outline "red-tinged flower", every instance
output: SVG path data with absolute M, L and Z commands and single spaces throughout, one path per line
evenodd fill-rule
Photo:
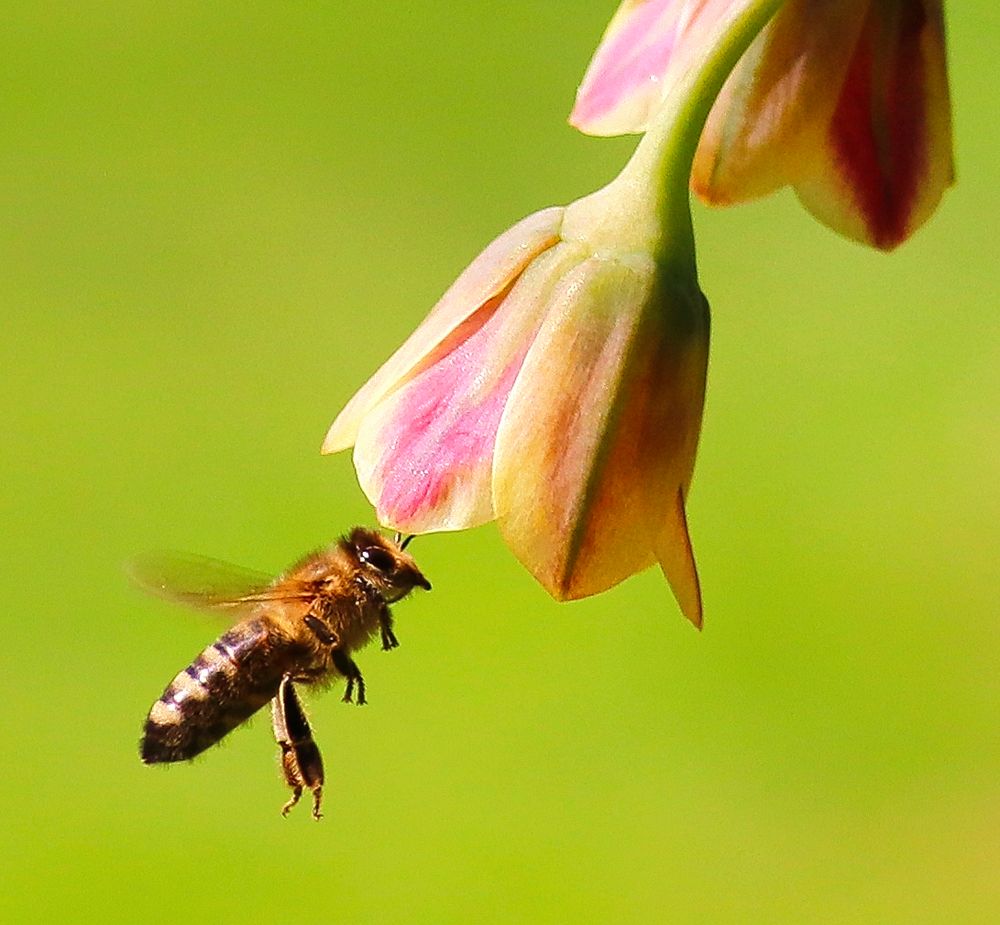
M 763 195 L 790 184 L 811 214 L 844 235 L 882 249 L 892 249 L 914 232 L 933 212 L 953 177 L 950 107 L 946 67 L 942 0 L 788 0 L 743 56 L 714 103 L 694 163 L 691 185 L 705 201 L 722 206 Z M 612 21 L 581 85 L 571 123 L 595 135 L 644 130 L 650 112 L 704 47 L 712 22 L 738 3 L 727 0 L 626 0 Z
M 468 267 L 416 331 L 339 414 L 325 441 L 324 453 L 353 446 L 359 480 L 383 525 L 412 533 L 466 528 L 496 518 L 506 543 L 556 599 L 575 599 L 600 592 L 659 561 L 686 616 L 701 625 L 700 592 L 683 509 L 693 469 L 703 402 L 708 342 L 708 309 L 688 261 L 661 258 L 653 247 L 611 226 L 630 217 L 614 184 L 570 206 L 536 212 L 499 237 Z

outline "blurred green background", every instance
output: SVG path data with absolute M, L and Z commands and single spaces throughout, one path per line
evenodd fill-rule
M 324 822 L 277 815 L 285 795 L 265 717 L 189 767 L 143 768 L 135 749 L 144 715 L 167 681 L 213 637 L 216 626 L 130 589 L 121 562 L 146 548 L 180 548 L 274 571 L 370 515 L 348 458 L 317 455 L 330 419 L 486 242 L 526 213 L 588 193 L 617 173 L 635 141 L 586 139 L 564 124 L 574 90 L 614 4 L 594 2 L 511 3 L 491 14 L 478 4 L 8 3 L 0 33 L 0 281 L 2 389 L 3 731 L 0 919 L 6 922 L 734 922 L 992 922 L 1000 904 L 1000 631 L 998 625 L 1000 330 L 997 319 L 1000 138 L 993 81 L 1000 13 L 990 0 L 951 5 L 950 50 L 959 180 L 928 227 L 890 257 L 839 240 L 811 220 L 788 194 L 725 213 L 696 209 L 702 283 L 715 308 L 709 398 L 690 517 L 705 590 L 707 627 L 700 636 L 686 624 L 654 570 L 585 603 L 555 605 L 514 561 L 492 528 L 420 539 L 414 550 L 435 588 L 397 608 L 400 651 L 361 653 L 372 704 L 357 711 L 330 694 L 311 703 L 330 778 Z

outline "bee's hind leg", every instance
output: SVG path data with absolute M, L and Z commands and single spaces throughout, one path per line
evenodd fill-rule
M 290 676 L 286 674 L 282 679 L 278 692 L 272 702 L 272 715 L 275 738 L 281 750 L 281 763 L 286 782 L 292 790 L 292 796 L 281 809 L 282 815 L 287 815 L 299 800 L 305 787 L 313 793 L 313 817 L 318 820 L 322 815 L 320 810 L 324 777 L 322 757 L 312 737 L 312 731 Z
M 282 807 L 281 812 L 282 816 L 287 816 L 291 809 L 298 803 L 302 793 L 303 787 L 295 785 L 293 788 L 293 795 Z M 286 772 L 286 780 L 287 778 L 287 770 Z

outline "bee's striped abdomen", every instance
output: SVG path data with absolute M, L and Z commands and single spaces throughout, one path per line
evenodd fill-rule
M 144 763 L 174 762 L 192 758 L 214 744 L 275 697 L 282 675 L 282 659 L 274 657 L 272 640 L 265 625 L 260 620 L 248 620 L 235 626 L 202 652 L 190 665 L 176 676 L 150 710 L 140 748 Z

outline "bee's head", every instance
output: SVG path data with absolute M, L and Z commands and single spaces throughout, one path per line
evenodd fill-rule
M 368 580 L 377 587 L 387 603 L 392 603 L 406 596 L 415 586 L 430 590 L 431 585 L 421 572 L 412 557 L 405 550 L 406 541 L 392 540 L 375 531 L 357 526 L 343 542 L 356 560 L 359 568 Z

